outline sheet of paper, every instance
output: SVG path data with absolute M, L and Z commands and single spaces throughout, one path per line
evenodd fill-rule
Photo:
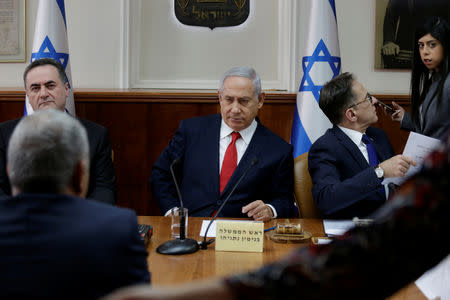
M 320 245 L 322 244 L 326 244 L 331 243 L 332 240 L 330 239 L 323 239 L 319 238 L 318 240 L 318 244 Z
M 417 286 L 428 299 L 435 299 L 439 297 L 442 300 L 450 300 L 450 255 L 449 255 L 435 267 L 423 274 L 415 283 Z
M 418 172 L 425 157 L 440 144 L 440 140 L 426 136 L 413 132 L 411 132 L 407 141 L 403 154 L 416 161 L 417 165 L 413 166 L 411 165 L 408 171 L 404 177 L 390 178 L 386 178 L 383 182 L 383 184 L 394 183 L 397 185 L 399 185 L 414 174 Z
M 347 231 L 355 226 L 354 222 L 351 220 L 328 220 L 324 219 L 323 222 L 324 230 L 326 235 L 334 236 L 343 234 Z
M 207 237 L 216 237 L 216 221 L 214 221 L 211 225 L 208 231 Z M 207 227 L 210 222 L 210 220 L 204 220 L 203 219 L 202 224 L 200 231 L 200 236 L 202 236 L 203 237 L 206 231 Z M 239 220 L 219 220 L 222 221 L 243 222 L 253 222 L 255 221 Z

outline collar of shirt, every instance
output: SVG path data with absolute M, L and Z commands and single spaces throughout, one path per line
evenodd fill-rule
M 369 161 L 369 159 L 367 150 L 366 146 L 362 141 L 362 139 L 363 133 L 362 133 L 358 131 L 340 126 L 338 126 L 355 144 L 361 152 L 365 158 L 368 163 Z
M 241 136 L 241 138 L 247 146 L 249 144 L 253 135 L 256 130 L 257 126 L 257 124 L 256 120 L 253 120 L 251 124 L 246 128 L 240 131 L 239 132 Z M 234 130 L 227 125 L 224 121 L 223 118 L 221 122 L 220 135 L 220 140 L 225 139 L 223 138 L 229 137 L 231 142 L 231 138 L 230 135 Z

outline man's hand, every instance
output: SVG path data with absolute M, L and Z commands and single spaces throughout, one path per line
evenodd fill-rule
M 242 213 L 246 213 L 248 217 L 252 218 L 257 221 L 269 221 L 273 217 L 273 213 L 271 208 L 265 204 L 262 200 L 256 200 L 247 205 L 243 207 L 242 208 Z
M 389 42 L 384 45 L 383 46 L 381 50 L 383 55 L 398 55 L 400 50 L 400 47 L 396 44 L 392 42 Z
M 391 177 L 402 177 L 406 174 L 411 164 L 416 167 L 416 162 L 408 157 L 403 155 L 397 155 L 379 164 L 379 168 L 380 167 L 383 169 L 384 173 L 384 177 L 388 178 Z

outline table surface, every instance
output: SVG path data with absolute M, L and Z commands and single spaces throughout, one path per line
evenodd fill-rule
M 195 253 L 182 255 L 163 255 L 156 252 L 156 248 L 161 244 L 171 239 L 170 230 L 171 218 L 159 216 L 139 216 L 138 221 L 142 224 L 148 224 L 153 226 L 153 234 L 150 242 L 147 247 L 148 253 L 148 265 L 149 269 L 152 273 L 152 286 L 165 286 L 183 283 L 207 278 L 220 277 L 256 269 L 266 264 L 276 261 L 280 259 L 295 248 L 309 245 L 309 242 L 297 244 L 285 243 L 275 243 L 265 235 L 263 253 L 229 252 L 215 251 L 215 243 L 210 244 L 207 250 L 200 250 Z M 324 235 L 322 220 L 318 219 L 292 219 L 293 222 L 300 222 L 303 228 L 314 236 L 320 237 Z M 415 299 L 426 299 L 416 285 L 412 283 L 388 299 L 392 300 Z M 189 217 L 188 224 L 188 237 L 197 240 L 202 240 L 199 235 L 202 222 L 205 218 Z M 276 224 L 276 219 L 265 223 L 265 228 L 268 228 Z

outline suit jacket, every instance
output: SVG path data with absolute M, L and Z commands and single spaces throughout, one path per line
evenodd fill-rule
M 149 283 L 150 277 L 146 261 L 147 257 L 146 249 L 138 234 L 136 216 L 133 211 L 75 197 L 55 194 L 21 194 L 15 197 L 5 197 L 0 199 L 0 270 L 0 299 L 95 299 L 117 288 L 137 283 Z
M 315 202 L 319 209 L 326 218 L 342 218 L 365 217 L 386 202 L 385 194 L 380 190 L 381 182 L 376 175 L 373 168 L 369 164 L 353 141 L 338 127 L 334 126 L 330 129 L 311 146 L 308 158 L 308 166 L 312 179 L 313 187 L 312 192 Z M 370 137 L 374 145 L 380 162 L 390 158 L 395 154 L 386 135 L 381 129 L 370 127 L 365 132 Z
M 111 157 L 111 146 L 108 132 L 106 128 L 95 123 L 83 119 L 77 118 L 85 128 L 87 132 L 90 152 L 90 175 L 88 192 L 87 197 L 98 201 L 111 204 L 115 204 L 115 174 Z M 11 189 L 9 180 L 6 173 L 6 162 L 7 150 L 10 138 L 20 119 L 16 119 L 0 123 L 0 197 L 4 196 L 11 195 Z
M 433 76 L 431 85 L 422 105 L 422 115 L 423 120 L 422 124 L 413 121 L 410 115 L 406 111 L 401 124 L 401 128 L 435 138 L 441 138 L 444 133 L 450 128 L 450 73 L 446 78 L 443 89 L 442 96 L 440 103 L 438 105 L 438 97 L 437 90 L 439 82 L 441 79 L 441 75 L 437 73 Z
M 262 200 L 275 208 L 279 217 L 288 217 L 295 213 L 293 197 L 293 166 L 292 147 L 279 137 L 258 122 L 257 128 L 247 149 L 236 168 L 222 194 L 219 193 L 219 144 L 221 120 L 221 115 L 211 115 L 182 121 L 175 135 L 167 147 L 162 153 L 153 167 L 150 180 L 153 192 L 163 213 L 173 207 L 178 207 L 179 203 L 174 184 L 169 171 L 169 166 L 176 158 L 180 158 L 180 163 L 176 167 L 181 192 L 184 204 L 189 210 L 189 215 L 208 217 L 219 207 L 226 198 L 239 179 L 255 158 L 259 161 L 251 168 L 237 187 L 220 214 L 223 217 L 246 217 L 241 211 L 242 207 L 255 200 Z
M 344 236 L 326 245 L 312 245 L 308 247 L 299 247 L 282 260 L 247 274 L 234 275 L 226 280 L 234 295 L 239 295 L 239 299 L 280 299 L 287 300 L 300 298 L 300 292 L 303 299 L 385 299 L 420 276 L 450 253 L 450 243 L 442 242 L 442 237 L 447 236 L 450 223 L 448 216 L 450 209 L 450 197 L 448 197 L 448 183 L 450 179 L 450 139 L 448 138 L 442 147 L 429 156 L 424 165 L 425 169 L 400 187 L 399 193 L 377 212 L 371 225 L 356 227 Z M 427 243 L 417 242 L 420 236 L 427 236 Z

